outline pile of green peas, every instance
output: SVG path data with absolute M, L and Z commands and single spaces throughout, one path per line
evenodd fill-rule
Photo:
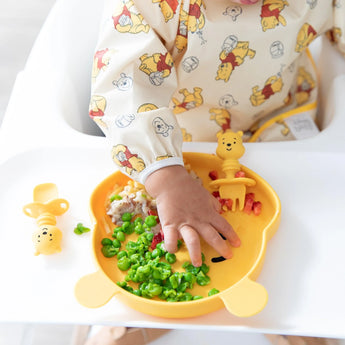
M 128 271 L 123 281 L 117 282 L 117 285 L 129 292 L 142 297 L 150 299 L 156 297 L 169 302 L 188 301 L 204 298 L 199 295 L 193 295 L 187 291 L 192 289 L 195 283 L 201 286 L 209 285 L 211 279 L 207 274 L 210 268 L 205 263 L 205 258 L 202 253 L 203 264 L 199 267 L 195 267 L 189 262 L 185 262 L 182 266 L 186 272 L 173 272 L 171 265 L 176 262 L 176 255 L 166 251 L 162 242 L 157 244 L 152 251 L 151 246 L 154 235 L 151 228 L 157 225 L 157 216 L 151 215 L 147 216 L 144 220 L 140 217 L 133 219 L 133 213 L 124 213 L 121 217 L 123 224 L 115 229 L 112 235 L 113 239 L 107 238 L 103 238 L 101 242 L 103 255 L 108 258 L 117 256 L 117 267 L 122 271 Z M 128 241 L 123 250 L 122 247 L 127 235 L 134 233 L 138 235 L 137 241 Z M 220 292 L 214 288 L 208 292 L 208 297 Z M 137 288 L 135 289 L 127 283 L 131 282 L 136 283 Z M 179 239 L 178 248 L 183 244 Z

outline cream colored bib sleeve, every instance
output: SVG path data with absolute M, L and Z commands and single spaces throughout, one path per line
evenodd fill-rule
M 111 148 L 112 159 L 119 166 L 121 170 L 132 178 L 143 183 L 148 175 L 154 171 L 164 166 L 175 165 L 183 165 L 182 152 L 182 137 L 181 130 L 172 111 L 168 108 L 170 99 L 177 85 L 176 74 L 172 55 L 167 49 L 175 35 L 177 22 L 173 20 L 168 24 L 161 20 L 162 13 L 157 3 L 157 15 L 151 12 L 151 18 L 158 18 L 157 22 L 147 23 L 144 19 L 140 11 L 132 1 L 107 1 L 100 36 L 95 53 L 92 74 L 92 96 L 90 104 L 90 115 L 100 127 L 108 138 Z M 160 37 L 158 33 L 160 24 L 164 24 L 165 32 Z

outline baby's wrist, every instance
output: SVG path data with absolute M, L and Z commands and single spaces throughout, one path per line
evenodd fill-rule
M 177 188 L 180 180 L 181 182 L 188 173 L 184 167 L 180 165 L 171 165 L 173 166 L 164 167 L 155 171 L 148 176 L 145 182 L 145 187 L 148 193 L 155 199 L 162 191 L 171 188 Z

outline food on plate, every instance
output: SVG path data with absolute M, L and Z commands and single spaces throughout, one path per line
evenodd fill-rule
M 103 238 L 101 242 L 101 251 L 105 258 L 117 258 L 116 264 L 118 269 L 127 273 L 123 281 L 118 281 L 117 285 L 129 292 L 145 298 L 155 298 L 171 302 L 189 301 L 203 298 L 203 296 L 191 294 L 194 284 L 204 286 L 210 284 L 210 278 L 207 274 L 210 268 L 205 263 L 204 254 L 202 267 L 195 267 L 189 262 L 184 262 L 182 266 L 184 272 L 175 271 L 173 265 L 176 261 L 176 255 L 168 252 L 164 247 L 164 236 L 160 225 L 155 202 L 147 193 L 143 185 L 130 180 L 126 186 L 122 187 L 116 186 L 109 199 L 109 204 L 107 208 L 107 213 L 111 218 L 115 225 L 111 238 Z M 207 293 L 210 297 L 220 291 L 214 288 Z M 178 248 L 185 244 L 179 239 Z M 136 238 L 126 237 L 136 233 Z

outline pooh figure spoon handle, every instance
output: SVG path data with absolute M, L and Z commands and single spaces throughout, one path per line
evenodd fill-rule
M 243 156 L 245 149 L 243 145 L 242 138 L 243 132 L 240 131 L 236 133 L 230 130 L 228 130 L 218 136 L 218 145 L 216 151 L 218 157 L 223 160 L 222 166 L 222 170 L 225 174 L 225 178 L 216 179 L 209 184 L 211 188 L 219 189 L 219 194 L 222 199 L 232 199 L 232 211 L 236 211 L 237 201 L 240 212 L 244 209 L 246 190 L 246 186 L 253 186 L 257 183 L 254 179 L 243 177 L 236 177 L 236 173 L 242 169 L 238 159 Z
M 62 232 L 56 227 L 56 216 L 60 216 L 68 210 L 69 204 L 67 200 L 58 198 L 58 193 L 56 185 L 52 183 L 44 183 L 46 184 L 41 184 L 35 187 L 33 194 L 34 202 L 26 205 L 23 208 L 23 212 L 28 216 L 36 219 L 36 222 L 38 226 L 37 230 L 33 234 L 32 238 L 35 248 L 35 255 L 43 254 L 48 255 L 56 253 L 61 251 Z

